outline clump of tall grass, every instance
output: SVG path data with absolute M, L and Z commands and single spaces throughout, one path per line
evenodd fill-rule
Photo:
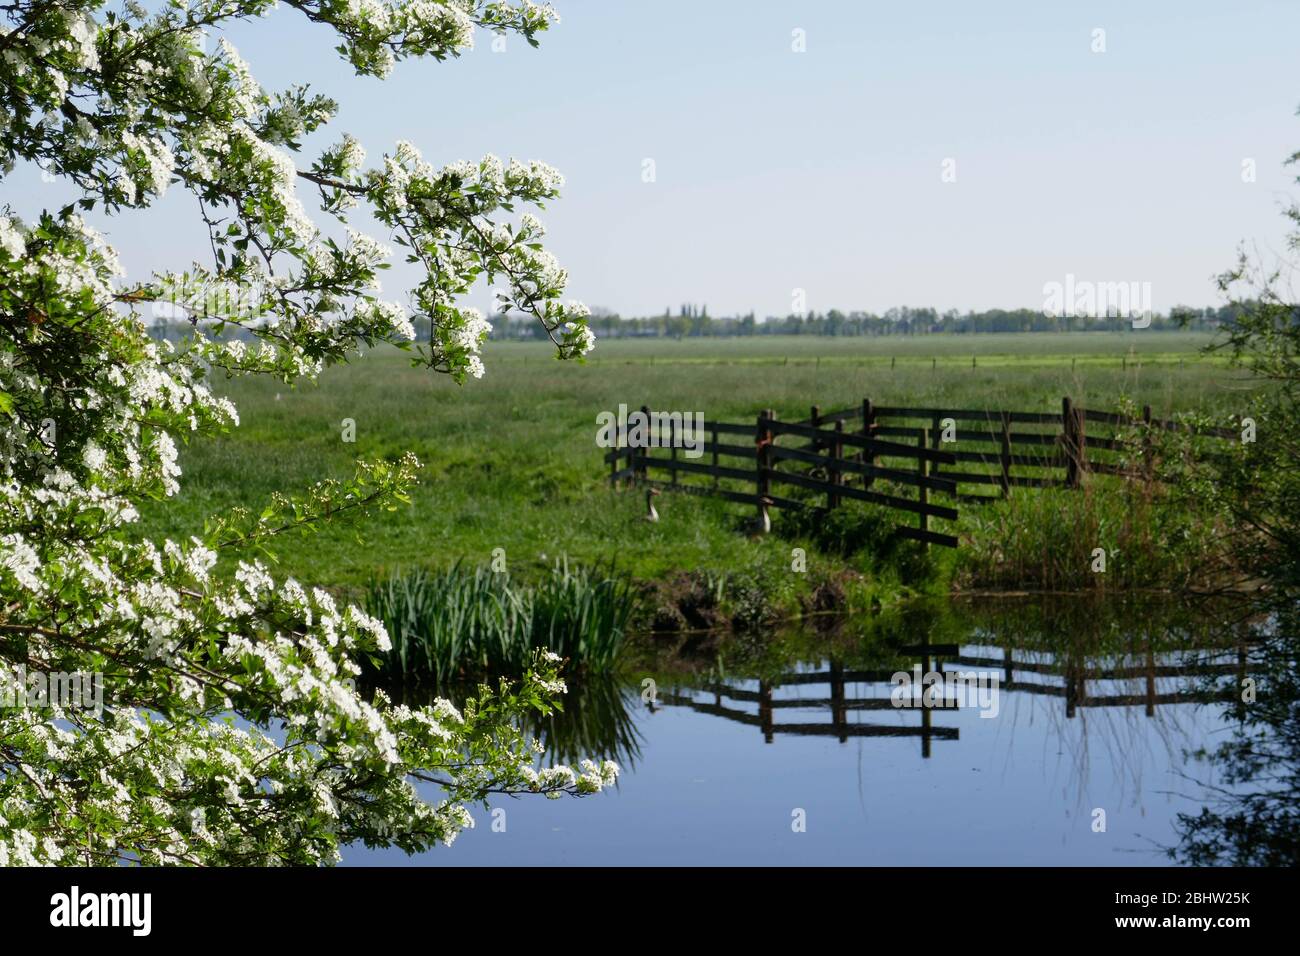
M 393 648 L 378 658 L 379 677 L 406 682 L 431 682 L 440 686 L 461 680 L 522 673 L 538 648 L 550 650 L 567 659 L 573 671 L 607 672 L 612 669 L 624 641 L 635 598 L 630 580 L 615 570 L 573 566 L 562 558 L 534 585 L 515 584 L 506 575 L 481 566 L 469 568 L 460 563 L 441 571 L 419 570 L 370 583 L 365 600 L 369 612 L 385 622 Z
M 855 559 L 856 566 L 876 577 L 893 579 L 915 587 L 925 586 L 939 575 L 938 557 L 919 543 L 898 535 L 897 528 L 910 519 L 901 512 L 873 503 L 847 502 L 828 512 L 811 509 L 788 510 L 778 514 L 774 529 L 785 538 L 810 540 L 820 552 Z M 880 489 L 890 491 L 889 486 L 882 484 Z
M 1191 588 L 1210 584 L 1221 569 L 1218 541 L 1221 531 L 1214 515 L 1194 512 L 1154 485 L 1093 477 L 1082 490 L 1052 489 L 1014 494 L 1004 500 L 962 510 L 964 546 L 957 558 L 956 584 L 962 588 L 1028 589 L 1049 591 L 1160 590 Z

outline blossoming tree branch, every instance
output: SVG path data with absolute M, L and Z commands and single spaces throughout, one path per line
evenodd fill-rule
M 300 141 L 329 123 L 336 105 L 305 87 L 264 91 L 230 43 L 209 43 L 228 23 L 269 14 L 274 0 L 170 0 L 152 13 L 132 0 L 119 7 L 97 0 L 0 1 L 0 164 L 34 163 L 75 187 L 75 201 L 24 220 L 6 205 L 0 218 L 0 681 L 15 668 L 101 674 L 107 706 L 99 713 L 47 705 L 0 710 L 0 865 L 62 863 L 310 864 L 337 860 L 339 847 L 356 842 L 420 851 L 472 824 L 468 809 L 496 793 L 591 793 L 613 783 L 614 764 L 535 769 L 539 746 L 518 729 L 527 710 L 550 711 L 563 688 L 554 656 L 541 656 L 522 680 L 486 688 L 460 711 L 445 701 L 417 709 L 357 693 L 358 659 L 389 646 L 383 624 L 317 588 L 276 580 L 257 556 L 268 540 L 323 522 L 398 507 L 417 476 L 416 458 L 359 463 L 355 476 L 270 500 L 260 512 L 216 515 L 188 542 L 148 541 L 130 533 L 138 502 L 178 492 L 177 439 L 187 441 L 237 426 L 237 410 L 208 385 L 213 375 L 269 374 L 292 383 L 382 341 L 409 348 L 415 362 L 459 380 L 481 375 L 486 319 L 458 302 L 481 279 L 503 284 L 502 306 L 532 313 L 565 359 L 580 357 L 593 346 L 583 305 L 562 300 L 567 275 L 541 244 L 542 226 L 528 211 L 557 195 L 563 179 L 545 164 L 486 159 L 436 168 L 403 142 L 369 166 L 359 142 L 347 135 L 307 162 Z M 312 29 L 334 31 L 339 52 L 356 73 L 383 77 L 403 58 L 457 56 L 481 29 L 535 39 L 557 19 L 551 7 L 515 0 L 287 0 Z M 171 187 L 193 193 L 210 237 L 211 260 L 149 277 L 125 277 L 113 250 L 80 214 L 138 215 Z M 421 278 L 399 300 L 382 296 L 378 276 L 395 253 L 347 223 L 355 209 L 381 225 Z M 141 316 L 156 303 L 178 304 L 189 322 L 179 346 L 153 341 Z M 429 321 L 428 341 L 413 342 L 416 317 Z M 417 786 L 441 786 L 439 803 L 426 802 Z M 217 570 L 221 553 L 231 553 L 231 576 Z

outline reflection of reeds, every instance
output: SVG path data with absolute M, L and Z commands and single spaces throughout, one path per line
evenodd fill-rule
M 365 599 L 369 612 L 384 621 L 394 646 L 380 658 L 380 680 L 428 683 L 439 686 L 459 679 L 521 674 L 538 648 L 548 649 L 567 659 L 572 672 L 609 672 L 624 641 L 633 602 L 627 578 L 611 571 L 572 566 L 562 559 L 535 586 L 512 585 L 506 576 L 482 567 L 467 569 L 459 563 L 441 572 L 420 571 L 371 583 Z
M 637 690 L 615 676 L 607 674 L 591 674 L 568 682 L 568 689 L 561 701 L 561 707 L 545 717 L 531 712 L 520 729 L 537 738 L 545 749 L 544 761 L 573 763 L 583 758 L 611 759 L 626 767 L 634 766 L 640 756 L 641 738 L 632 712 L 639 702 Z M 477 686 L 461 682 L 439 687 L 400 685 L 388 692 L 395 700 L 414 706 L 427 705 L 437 696 L 443 696 L 460 706 L 477 692 Z
M 1046 595 L 1033 600 L 974 598 L 953 602 L 952 612 L 966 619 L 973 628 L 989 633 L 998 645 L 1045 651 L 1057 657 L 1099 658 L 1104 656 L 1145 653 L 1149 648 L 1157 653 L 1234 646 L 1235 640 L 1214 622 L 1213 603 L 1204 600 L 1187 603 L 1150 596 L 1118 595 L 1070 595 Z
M 1285 603 L 1276 613 L 1254 621 L 1254 641 L 1240 650 L 1241 671 L 1233 691 L 1231 709 L 1234 721 L 1229 734 L 1212 746 L 1199 747 L 1190 754 L 1204 763 L 1197 772 L 1183 775 L 1200 792 L 1193 797 L 1203 804 L 1197 812 L 1178 813 L 1178 845 L 1164 849 L 1168 856 L 1183 865 L 1296 866 L 1300 861 L 1300 669 L 1300 609 Z M 1207 691 L 1216 689 L 1207 677 Z
M 680 648 L 637 640 L 630 647 L 638 669 L 663 677 L 662 684 L 690 679 L 691 674 L 772 680 L 802 665 L 815 666 L 832 657 L 846 667 L 867 670 L 924 657 L 927 646 L 975 644 L 1035 653 L 1088 670 L 1126 661 L 1131 667 L 1143 663 L 1149 654 L 1182 654 L 1190 673 L 1198 663 L 1197 652 L 1223 652 L 1236 648 L 1238 639 L 1214 624 L 1209 601 L 1187 604 L 1151 597 L 1070 594 L 1031 599 L 971 598 L 959 600 L 927 599 L 900 605 L 872 616 L 822 617 L 765 632 L 720 634 L 694 651 L 688 641 Z
M 549 758 L 571 763 L 586 756 L 614 760 L 625 766 L 633 766 L 640 755 L 640 735 L 631 711 L 640 702 L 636 689 L 624 686 L 620 681 L 607 675 L 594 675 L 573 683 L 564 699 L 564 709 L 535 720 L 529 727 L 545 747 Z
M 1018 665 L 1041 668 L 1040 675 L 1027 674 L 1009 682 L 1003 672 L 1004 718 L 1012 735 L 1022 718 L 1046 717 L 1059 746 L 1059 758 L 1075 788 L 1076 811 L 1084 810 L 1093 759 L 1103 754 L 1123 792 L 1136 797 L 1151 790 L 1146 778 L 1150 756 L 1162 750 L 1173 766 L 1204 727 L 1222 719 L 1221 709 L 1197 710 L 1204 705 L 1224 706 L 1224 681 L 1229 679 L 1242 637 L 1215 624 L 1214 602 L 1203 600 L 1187 603 L 1147 596 L 1058 595 L 1031 600 L 971 599 L 952 603 L 948 612 L 967 622 L 963 643 L 984 646 Z M 1031 688 L 1034 683 L 1061 684 L 1060 697 Z

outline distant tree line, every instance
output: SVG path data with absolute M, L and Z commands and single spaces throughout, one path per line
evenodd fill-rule
M 600 338 L 655 338 L 724 337 L 772 335 L 865 336 L 1085 331 L 1121 330 L 1132 327 L 1132 320 L 1125 317 L 1054 316 L 1031 308 L 972 311 L 949 310 L 942 313 L 933 308 L 894 307 L 881 314 L 856 310 L 845 312 L 838 309 L 757 319 L 754 313 L 728 317 L 710 316 L 706 306 L 683 305 L 676 310 L 649 317 L 625 317 L 609 310 L 595 309 L 588 323 Z M 1210 330 L 1233 325 L 1241 304 L 1199 308 L 1178 305 L 1165 314 L 1154 314 L 1144 331 L 1185 329 Z M 493 339 L 529 339 L 542 337 L 541 330 L 522 316 L 500 315 L 492 317 Z
M 970 311 L 948 310 L 942 313 L 933 308 L 894 307 L 879 315 L 871 312 L 831 310 L 758 319 L 754 313 L 726 317 L 710 315 L 706 306 L 686 304 L 673 311 L 650 317 L 625 317 L 607 309 L 594 308 L 588 324 L 600 338 L 651 338 L 734 337 L 767 335 L 870 336 L 1027 332 L 1118 331 L 1132 327 L 1132 320 L 1125 317 L 1056 316 L 1032 309 Z M 1143 331 L 1166 331 L 1184 329 L 1212 331 L 1224 327 L 1232 329 L 1243 309 L 1241 302 L 1217 307 L 1176 306 L 1167 313 L 1155 313 Z M 543 340 L 546 335 L 534 317 L 512 314 L 491 315 L 492 340 Z M 157 338 L 179 339 L 189 328 L 188 321 L 159 317 L 152 331 Z M 427 318 L 413 319 L 417 341 L 427 341 L 429 331 Z M 227 329 L 228 338 L 250 338 L 249 334 Z

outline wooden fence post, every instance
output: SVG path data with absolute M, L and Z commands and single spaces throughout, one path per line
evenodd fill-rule
M 861 423 L 860 432 L 863 437 L 869 437 L 869 430 L 871 414 L 871 401 L 864 398 L 861 404 Z M 859 448 L 855 455 L 855 460 L 860 463 L 865 463 L 868 459 L 866 448 Z M 864 488 L 870 486 L 870 477 L 864 474 L 860 475 Z
M 875 407 L 871 399 L 864 397 L 862 406 L 863 422 L 863 436 L 869 440 L 873 439 L 877 430 L 877 419 Z M 877 466 L 878 461 L 871 448 L 862 450 L 861 460 L 873 468 Z M 864 488 L 869 488 L 873 483 L 873 476 L 868 474 L 863 476 Z
M 774 416 L 772 409 L 764 409 L 758 416 L 756 435 L 756 495 L 760 498 L 768 496 L 770 485 L 767 471 L 770 461 L 770 445 L 773 437 L 770 427 L 770 421 Z M 762 522 L 763 506 L 760 500 L 757 504 L 759 522 Z
M 1075 433 L 1075 442 L 1078 458 L 1077 479 L 1088 471 L 1088 464 L 1086 446 L 1086 409 L 1077 406 L 1074 410 L 1076 418 Z
M 932 429 L 931 447 L 935 450 L 939 450 L 941 445 L 942 435 L 941 419 L 939 414 L 932 415 L 931 425 Z M 936 461 L 931 463 L 930 468 L 930 474 L 937 477 L 939 474 L 940 463 Z
M 669 417 L 669 440 L 670 460 L 672 463 L 670 470 L 670 478 L 672 486 L 676 487 L 678 484 L 678 472 L 675 466 L 678 457 L 677 440 L 675 421 L 670 412 Z
M 918 456 L 917 467 L 917 474 L 921 480 L 918 484 L 918 501 L 923 506 L 928 503 L 928 490 L 925 481 L 929 474 L 929 461 L 923 454 Z M 921 428 L 918 435 L 918 448 L 924 452 L 929 448 L 929 429 Z M 929 517 L 925 510 L 918 512 L 918 528 L 924 532 L 929 530 Z M 928 550 L 929 542 L 924 542 L 923 547 Z
M 818 428 L 821 423 L 820 407 L 817 405 L 810 406 L 810 423 L 813 428 Z M 814 437 L 811 442 L 810 451 L 815 454 L 822 452 L 822 445 L 819 438 Z
M 829 680 L 831 696 L 831 707 L 832 725 L 841 744 L 847 741 L 847 714 L 845 700 L 845 683 L 843 673 L 843 665 L 833 660 L 829 664 Z
M 647 455 L 648 448 L 644 446 L 638 450 L 634 450 L 632 454 L 634 475 L 644 482 L 648 479 L 648 468 L 645 462 Z M 649 441 L 650 411 L 648 405 L 641 405 L 641 411 L 644 417 L 645 425 L 644 433 L 647 445 Z
M 1154 646 L 1152 637 L 1148 634 L 1145 640 L 1145 687 L 1146 691 L 1145 710 L 1145 716 L 1152 719 L 1155 715 L 1155 704 L 1156 688 L 1155 667 Z
M 1078 488 L 1078 465 L 1075 435 L 1076 420 L 1070 397 L 1066 396 L 1062 398 L 1062 451 L 1065 459 L 1066 475 L 1066 488 Z
M 758 693 L 759 699 L 759 720 L 765 743 L 772 744 L 774 737 L 774 726 L 772 700 L 773 702 L 772 685 L 769 681 L 760 680 Z
M 1011 461 L 1010 412 L 1002 411 L 1001 416 L 1001 452 L 1000 456 L 1001 472 L 1000 480 L 1001 482 L 1002 498 L 1009 497 L 1011 483 L 1010 476 Z
M 831 455 L 835 463 L 829 469 L 828 478 L 833 488 L 828 491 L 828 508 L 833 509 L 840 504 L 840 496 L 837 490 L 842 480 L 841 470 L 838 463 L 843 457 L 843 444 L 842 440 L 843 428 L 843 421 L 837 420 L 834 424 L 835 437 L 831 451 Z
M 1149 404 L 1143 406 L 1143 434 L 1142 441 L 1143 473 L 1144 479 L 1148 484 L 1153 480 L 1154 470 L 1152 457 L 1153 451 L 1153 444 L 1151 438 L 1151 408 Z
M 610 470 L 610 484 L 611 490 L 617 490 L 618 486 L 617 472 L 620 459 L 620 452 L 623 446 L 623 441 L 624 437 L 616 425 L 615 430 L 613 446 L 611 451 L 612 459 Z
M 712 426 L 711 438 L 712 440 L 712 464 L 714 471 L 712 478 L 713 487 L 716 491 L 719 485 L 719 476 L 717 472 L 719 465 L 719 453 L 717 448 L 718 442 L 718 434 L 716 422 Z

